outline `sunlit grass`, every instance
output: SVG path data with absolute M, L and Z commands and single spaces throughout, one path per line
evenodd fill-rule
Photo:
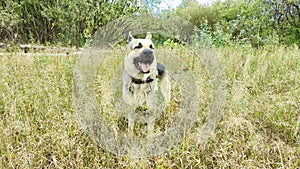
M 5 53 L 0 59 L 0 168 L 142 168 L 222 168 L 226 167 L 239 168 L 296 168 L 300 166 L 300 158 L 299 134 L 296 130 L 297 121 L 300 111 L 300 61 L 298 48 L 270 47 L 265 49 L 257 50 L 242 46 L 217 49 L 226 74 L 227 98 L 223 119 L 219 124 L 214 136 L 205 147 L 199 147 L 192 141 L 188 139 L 184 141 L 173 150 L 158 157 L 150 158 L 143 161 L 134 161 L 125 157 L 118 157 L 102 150 L 83 132 L 77 120 L 77 116 L 72 107 L 72 89 L 73 71 L 76 55 L 62 56 L 49 56 L 45 53 L 38 56 L 29 56 L 16 53 Z M 209 82 L 209 78 L 205 72 L 204 64 L 190 57 L 190 52 L 183 48 L 178 50 L 178 56 L 182 58 L 194 72 L 197 79 L 198 91 L 200 95 L 200 105 L 199 116 L 205 118 L 211 97 L 211 90 Z M 120 64 L 114 62 L 108 66 L 114 67 Z M 101 88 L 96 88 L 97 91 L 105 93 Z

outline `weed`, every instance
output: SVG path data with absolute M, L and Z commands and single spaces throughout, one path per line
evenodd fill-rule
M 0 57 L 0 168 L 227 168 L 298 168 L 300 164 L 300 156 L 299 133 L 297 123 L 299 117 L 300 83 L 300 67 L 299 48 L 290 48 L 276 47 L 271 50 L 267 49 L 254 50 L 245 46 L 217 49 L 225 71 L 228 91 L 224 117 L 210 140 L 205 147 L 198 146 L 187 138 L 175 148 L 159 156 L 146 159 L 142 162 L 124 157 L 118 157 L 98 147 L 81 128 L 76 115 L 72 107 L 72 84 L 73 76 L 72 71 L 76 59 L 74 55 L 50 57 L 45 54 L 38 56 L 26 56 L 16 53 L 12 54 L 8 53 Z M 180 48 L 179 55 L 185 63 L 194 63 L 187 66 L 192 66 L 198 88 L 194 90 L 200 94 L 199 120 L 196 125 L 201 126 L 206 117 L 211 96 L 212 87 L 209 82 L 209 78 L 200 60 L 194 60 L 184 48 Z M 113 67 L 117 67 L 122 59 L 117 59 L 119 63 L 109 64 Z M 96 90 L 105 94 L 105 90 L 99 86 Z M 109 68 L 101 67 L 100 73 L 104 71 Z M 100 103 L 105 103 L 99 94 Z M 110 77 L 105 78 L 108 82 Z

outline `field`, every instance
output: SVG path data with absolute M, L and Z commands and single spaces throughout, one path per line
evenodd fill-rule
M 175 148 L 159 156 L 145 159 L 133 159 L 126 157 L 119 157 L 102 149 L 83 131 L 79 123 L 76 112 L 72 106 L 72 94 L 73 72 L 77 57 L 76 53 L 62 56 L 54 56 L 44 53 L 32 55 L 28 54 L 1 52 L 0 58 L 0 168 L 136 168 L 300 168 L 300 132 L 299 128 L 300 106 L 300 50 L 296 47 L 269 46 L 264 49 L 255 49 L 245 46 L 234 46 L 236 47 L 220 48 L 216 49 L 225 73 L 227 93 L 224 115 L 217 127 L 213 136 L 207 144 L 198 146 L 192 141 L 186 139 Z M 208 104 L 211 100 L 209 78 L 205 73 L 203 65 L 200 60 L 193 61 L 186 48 L 178 49 L 181 57 L 186 62 L 190 69 L 195 75 L 199 90 L 200 97 L 199 116 L 205 116 L 208 110 Z

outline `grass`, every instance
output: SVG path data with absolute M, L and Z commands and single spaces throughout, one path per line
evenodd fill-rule
M 296 129 L 300 106 L 300 60 L 299 56 L 300 50 L 296 47 L 269 47 L 265 49 L 257 50 L 242 46 L 217 49 L 226 75 L 227 96 L 223 119 L 219 124 L 213 136 L 205 146 L 197 146 L 193 141 L 185 140 L 172 150 L 159 156 L 142 160 L 135 160 L 125 157 L 118 157 L 99 148 L 80 127 L 76 114 L 72 107 L 72 90 L 73 70 L 76 59 L 75 55 L 49 57 L 45 54 L 34 56 L 29 56 L 17 53 L 6 53 L 0 56 L 0 168 L 299 168 L 300 164 L 300 132 Z M 199 87 L 198 91 L 201 97 L 199 115 L 203 121 L 208 111 L 208 104 L 211 100 L 211 87 L 208 82 L 209 78 L 201 61 L 188 57 L 190 52 L 183 48 L 178 50 L 178 54 L 190 67 L 194 67 L 195 76 Z M 197 125 L 202 125 L 200 120 Z

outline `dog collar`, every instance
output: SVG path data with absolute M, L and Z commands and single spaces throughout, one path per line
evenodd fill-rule
M 131 76 L 131 81 L 136 84 L 140 84 L 149 83 L 153 81 L 153 79 L 149 77 L 145 80 L 140 79 L 136 79 L 132 77 Z
M 138 84 L 149 83 L 153 81 L 155 79 L 153 79 L 149 77 L 145 80 L 145 81 L 140 79 L 136 79 L 130 76 L 133 83 Z M 156 78 L 161 79 L 162 77 L 162 76 L 158 74 L 157 76 L 156 74 Z

